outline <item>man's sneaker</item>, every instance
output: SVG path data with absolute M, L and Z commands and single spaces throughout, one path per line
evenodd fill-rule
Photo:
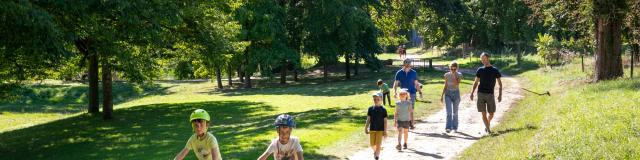
M 400 144 L 399 143 L 396 147 L 397 150 L 401 151 L 402 149 Z
M 407 149 L 407 143 L 404 143 L 403 148 L 406 149 Z
M 450 133 L 452 131 L 450 129 L 446 129 L 446 133 Z

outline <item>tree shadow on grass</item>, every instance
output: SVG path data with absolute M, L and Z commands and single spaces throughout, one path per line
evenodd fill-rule
M 205 109 L 211 114 L 212 124 L 209 131 L 217 137 L 223 156 L 227 159 L 256 159 L 266 148 L 270 140 L 255 140 L 255 137 L 276 133 L 272 123 L 277 115 L 271 115 L 269 111 L 273 111 L 273 107 L 262 103 L 243 101 L 213 101 L 208 102 L 171 104 L 157 104 L 140 106 L 115 110 L 117 116 L 112 121 L 103 121 L 100 116 L 93 116 L 85 114 L 55 121 L 27 128 L 6 132 L 0 134 L 0 156 L 10 159 L 165 159 L 173 157 L 181 150 L 192 133 L 188 118 L 191 112 L 197 108 Z M 360 123 L 364 116 L 358 117 L 353 115 L 350 108 L 330 108 L 291 113 L 298 120 L 298 128 L 303 128 L 321 126 L 329 126 L 344 119 L 354 119 L 353 123 Z M 321 159 L 332 157 L 313 152 L 321 146 L 309 146 L 304 148 L 309 157 Z M 311 137 L 300 137 L 305 140 Z M 189 153 L 189 157 L 193 158 L 193 154 Z
M 8 93 L 11 97 L 6 99 L 0 100 L 0 111 L 39 113 L 76 113 L 88 110 L 87 109 L 88 99 L 88 85 L 30 85 L 26 86 L 13 86 Z M 148 84 L 140 85 L 124 82 L 115 82 L 113 85 L 113 103 L 116 104 L 122 103 L 146 96 L 153 95 L 164 95 L 169 94 L 167 90 L 170 87 L 164 87 L 158 84 Z M 102 97 L 100 96 L 98 101 L 102 102 Z

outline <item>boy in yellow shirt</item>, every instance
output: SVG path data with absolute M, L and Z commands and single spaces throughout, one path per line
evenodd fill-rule
M 182 160 L 188 153 L 192 148 L 196 156 L 200 160 L 222 160 L 217 140 L 213 134 L 207 132 L 207 128 L 209 127 L 210 117 L 206 111 L 202 109 L 197 109 L 190 115 L 190 121 L 193 129 L 195 133 L 189 138 L 185 147 L 174 159 L 178 160 Z

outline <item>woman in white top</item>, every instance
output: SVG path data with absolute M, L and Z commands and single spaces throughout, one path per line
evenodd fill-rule
M 458 107 L 461 99 L 460 97 L 459 85 L 464 76 L 458 71 L 458 66 L 457 62 L 453 61 L 449 66 L 450 72 L 444 73 L 444 78 L 445 82 L 441 96 L 441 100 L 445 105 L 447 115 L 446 122 L 446 132 L 448 133 L 452 131 L 456 132 L 458 128 Z

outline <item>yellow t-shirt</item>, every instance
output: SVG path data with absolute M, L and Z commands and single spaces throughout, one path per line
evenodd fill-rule
M 196 156 L 199 160 L 210 160 L 212 159 L 211 155 L 212 155 L 211 150 L 213 149 L 215 153 L 216 151 L 217 158 L 218 160 L 222 160 L 217 140 L 214 136 L 214 135 L 208 132 L 207 132 L 203 138 L 199 139 L 196 134 L 193 134 L 189 139 L 185 147 L 189 149 L 193 149 L 194 152 Z

